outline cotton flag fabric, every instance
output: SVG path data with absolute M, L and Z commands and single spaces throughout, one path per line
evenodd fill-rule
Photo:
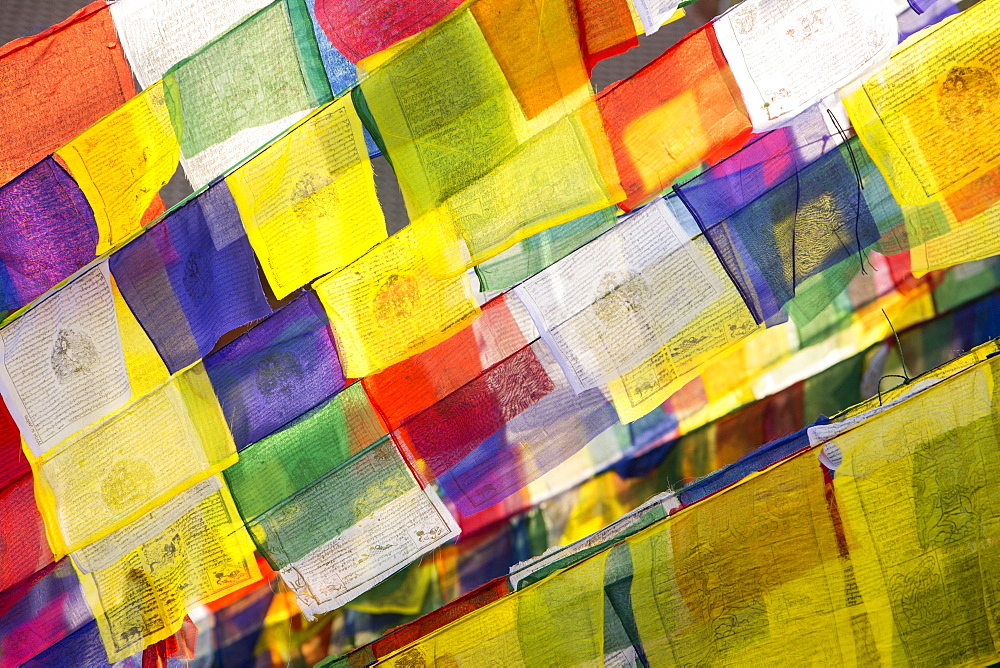
M 86 129 L 96 121 L 119 107 L 135 94 L 131 73 L 126 62 L 107 5 L 99 0 L 87 5 L 64 21 L 36 35 L 17 39 L 0 48 L 0 86 L 4 91 L 0 129 L 3 147 L 0 151 L 0 185 L 7 182 Z
M 710 24 L 690 34 L 628 79 L 611 84 L 599 94 L 597 100 L 607 135 L 611 143 L 622 186 L 627 196 L 620 206 L 628 212 L 668 190 L 674 180 L 705 160 L 713 161 L 732 153 L 746 142 L 751 132 L 751 124 L 729 66 L 720 49 L 713 26 Z
M 39 506 L 46 523 L 46 530 L 54 552 L 65 554 L 90 544 L 126 526 L 168 499 L 235 462 L 236 452 L 222 412 L 203 366 L 198 365 L 171 379 L 168 383 L 66 439 L 40 457 L 32 458 Z
M 320 276 L 343 269 L 386 237 L 385 220 L 376 195 L 373 174 L 359 119 L 346 95 L 330 104 L 298 125 L 283 138 L 271 144 L 254 159 L 227 177 L 227 183 L 240 211 L 248 236 L 275 296 L 280 299 Z
M 94 214 L 100 232 L 95 254 L 102 254 L 123 241 L 164 211 L 158 193 L 174 174 L 179 163 L 179 149 L 166 107 L 162 84 L 157 83 L 90 127 L 56 152 L 86 195 Z
M 153 85 L 174 65 L 195 53 L 200 48 L 238 23 L 242 19 L 269 4 L 268 0 L 238 0 L 234 2 L 196 2 L 192 0 L 119 0 L 110 6 L 110 12 L 133 74 L 144 90 Z
M 741 93 L 755 132 L 763 132 L 786 122 L 820 100 L 853 83 L 859 83 L 886 63 L 897 41 L 897 24 L 891 1 L 883 0 L 873 2 L 832 0 L 828 2 L 756 0 L 735 7 L 713 21 L 713 28 Z
M 189 610 L 243 588 L 260 579 L 260 573 L 253 555 L 253 545 L 228 492 L 219 478 L 213 477 L 177 495 L 124 530 L 112 534 L 72 555 L 87 602 L 93 611 L 109 660 L 119 660 L 178 632 Z
M 237 207 L 225 183 L 221 181 L 173 211 L 162 221 L 112 255 L 109 264 L 121 293 L 157 348 L 172 373 L 195 362 L 211 351 L 223 334 L 268 315 L 271 309 L 262 288 L 253 252 L 243 228 Z
M 308 13 L 303 0 L 278 0 L 244 19 L 240 24 L 174 66 L 164 75 L 164 89 L 172 123 L 179 141 L 185 173 L 195 188 L 200 188 L 281 133 L 313 109 L 330 100 L 331 93 L 308 20 Z
M 46 157 L 0 188 L 0 280 L 3 309 L 13 311 L 29 303 L 83 267 L 95 257 L 99 236 L 95 215 L 84 193 L 70 175 L 52 157 Z
M 468 278 L 463 275 L 450 279 L 438 279 L 430 268 L 432 263 L 410 226 L 378 245 L 346 269 L 316 282 L 314 287 L 327 312 L 336 339 L 344 374 L 352 378 L 360 378 L 386 368 L 447 338 L 478 316 L 479 308 L 472 296 Z M 393 327 L 383 327 L 385 317 L 393 318 Z
M 313 293 L 305 293 L 283 307 L 231 342 L 204 358 L 204 364 L 223 409 L 228 426 L 239 449 L 259 440 L 313 408 L 343 389 L 345 382 L 334 341 L 323 308 Z

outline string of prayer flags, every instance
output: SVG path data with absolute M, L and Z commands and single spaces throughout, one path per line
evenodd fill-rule
M 110 6 L 110 12 L 133 74 L 142 88 L 146 89 L 162 78 L 172 66 L 190 56 L 203 46 L 228 30 L 242 19 L 269 4 L 271 0 L 238 0 L 234 2 L 193 0 L 118 0 Z
M 619 205 L 627 212 L 659 196 L 673 181 L 703 161 L 713 162 L 732 153 L 746 142 L 751 133 L 751 124 L 728 65 L 721 51 L 713 26 L 709 24 L 689 35 L 629 78 L 611 85 L 599 94 L 597 100 L 626 197 Z
M 314 0 L 316 17 L 320 26 L 336 49 L 354 64 L 434 25 L 460 5 L 463 0 L 427 0 L 423 2 L 392 0 L 371 0 L 361 3 L 351 0 Z
M 845 107 L 863 144 L 884 175 L 900 205 L 920 205 L 932 200 L 945 201 L 960 222 L 986 210 L 998 199 L 998 177 L 1000 161 L 996 151 L 996 128 L 1000 122 L 996 105 L 989 102 L 998 95 L 1000 70 L 990 56 L 1000 41 L 994 0 L 986 0 L 955 16 L 925 30 L 899 47 L 884 69 L 864 83 L 861 89 L 845 100 Z
M 339 271 L 387 237 L 384 217 L 376 195 L 374 179 L 360 123 L 348 96 L 344 96 L 303 121 L 282 138 L 270 144 L 252 160 L 229 175 L 226 181 L 240 211 L 247 234 L 275 296 L 280 299 L 324 274 Z
M 475 267 L 481 291 L 507 290 L 527 278 L 534 275 L 592 240 L 612 227 L 616 221 L 617 207 L 609 207 L 532 235 L 498 255 Z
M 243 588 L 261 578 L 253 554 L 253 544 L 225 486 L 218 477 L 212 477 L 177 495 L 127 527 L 113 533 L 73 554 L 71 558 L 78 573 L 84 594 L 93 612 L 110 661 L 118 661 L 178 632 L 188 610 Z
M 82 190 L 61 165 L 51 157 L 46 157 L 0 188 L 0 310 L 16 310 L 40 296 L 94 259 L 98 241 L 98 230 L 94 214 Z
M 210 352 L 225 333 L 270 314 L 271 310 L 263 290 L 253 253 L 240 219 L 238 209 L 224 182 L 219 182 L 172 211 L 161 221 L 112 255 L 110 262 L 111 271 L 127 303 L 155 345 L 171 373 L 190 365 Z
M 325 313 L 313 293 L 307 292 L 273 313 L 249 330 L 204 359 L 205 366 L 226 417 L 228 425 L 238 449 L 260 440 L 329 398 L 344 388 L 345 381 Z
M 501 363 L 537 338 L 537 332 L 521 302 L 512 295 L 502 294 L 483 305 L 480 317 L 447 339 L 431 348 L 397 363 L 380 372 L 367 376 L 362 380 L 365 390 L 382 419 L 390 430 L 398 428 L 409 418 L 427 409 L 475 380 L 494 365 Z
M 262 553 L 278 568 L 285 584 L 296 593 L 297 602 L 307 618 L 334 609 L 379 583 L 421 555 L 458 535 L 458 526 L 432 488 L 421 487 L 397 451 L 391 439 L 385 437 L 247 524 Z
M 722 286 L 688 238 L 663 199 L 659 199 L 631 215 L 604 234 L 515 288 L 547 342 L 558 354 L 571 385 L 576 391 L 597 387 L 630 371 L 659 349 L 722 294 Z
M 733 8 L 714 20 L 712 24 L 722 52 L 728 62 L 750 117 L 755 132 L 762 132 L 781 125 L 822 99 L 853 83 L 859 83 L 885 64 L 897 42 L 897 24 L 892 4 L 889 0 L 866 1 L 862 0 L 798 0 L 791 2 L 772 0 L 754 0 Z
M 182 162 L 189 181 L 196 190 L 236 164 L 332 97 L 303 0 L 276 0 L 169 69 L 163 79 L 168 109 L 181 148 Z
M 481 1 L 432 27 L 388 61 L 375 64 L 359 85 L 395 170 L 410 219 L 443 260 L 439 273 L 453 275 L 496 254 L 531 234 L 614 204 L 620 197 L 612 157 L 596 110 L 566 2 L 536 6 L 533 0 L 504 0 L 545 27 L 539 41 L 514 52 L 508 41 L 522 39 L 509 23 L 499 21 L 486 12 L 492 5 Z M 457 234 L 465 248 L 457 252 L 450 238 Z
M 0 184 L 4 184 L 83 131 L 96 121 L 119 107 L 135 94 L 131 73 L 125 59 L 106 3 L 98 0 L 87 5 L 64 21 L 36 35 L 20 38 L 0 47 L 0 87 L 4 92 L 0 107 Z
M 385 433 L 360 383 L 354 383 L 327 401 L 304 414 L 278 431 L 254 443 L 240 453 L 239 461 L 223 472 L 243 519 L 254 519 L 313 483 L 383 437 Z
M 236 452 L 222 412 L 203 366 L 198 364 L 175 376 L 166 384 L 74 434 L 41 456 L 31 458 L 36 484 L 36 496 L 53 552 L 62 555 L 90 544 L 129 524 L 173 496 L 232 464 L 236 459 Z
M 480 314 L 472 295 L 468 277 L 464 275 L 442 280 L 433 274 L 426 254 L 409 226 L 380 243 L 345 270 L 316 281 L 314 288 L 328 315 L 345 376 L 352 378 L 362 378 L 431 347 L 464 327 Z
M 165 210 L 157 194 L 176 172 L 179 160 L 179 149 L 166 107 L 162 84 L 158 82 L 93 125 L 57 151 L 56 155 L 67 167 L 91 204 L 99 231 L 96 254 L 100 255 L 116 246 Z

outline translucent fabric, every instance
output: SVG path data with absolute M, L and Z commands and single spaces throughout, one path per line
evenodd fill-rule
M 357 81 L 357 73 L 354 63 L 347 59 L 331 42 L 324 31 L 316 11 L 316 0 L 305 0 L 313 27 L 313 31 L 330 86 L 335 97 L 341 95 Z
M 170 67 L 193 54 L 200 48 L 228 30 L 246 16 L 269 4 L 269 0 L 240 0 L 236 2 L 193 0 L 120 0 L 111 5 L 110 10 L 118 34 L 121 38 L 126 57 L 137 80 L 143 88 L 148 88 L 163 77 Z
M 315 41 L 304 0 L 276 0 L 170 69 L 163 78 L 167 103 L 174 129 L 179 139 L 185 172 L 194 187 L 199 188 L 232 167 L 290 126 L 307 112 L 331 99 L 330 89 Z
M 572 386 L 578 391 L 599 386 L 630 371 L 663 346 L 723 293 L 723 286 L 695 248 L 662 199 L 634 213 L 603 235 L 515 288 L 547 342 L 557 352 Z
M 692 33 L 629 78 L 611 85 L 599 94 L 598 103 L 627 199 L 619 205 L 629 211 L 661 194 L 676 179 L 703 161 L 715 161 L 730 154 L 744 144 L 751 132 L 751 125 L 738 90 L 716 40 L 713 28 L 710 24 Z
M 110 662 L 117 661 L 178 632 L 188 610 L 244 588 L 261 578 L 253 554 L 254 548 L 227 490 L 218 478 L 210 478 L 171 499 L 131 525 L 91 545 L 72 557 L 87 601 L 93 611 Z M 144 540 L 135 545 L 138 536 Z
M 386 237 L 385 220 L 375 192 L 375 183 L 359 119 L 348 96 L 344 96 L 309 117 L 227 177 L 226 181 L 239 209 L 247 234 L 275 296 L 280 299 L 320 276 L 343 269 Z
M 447 498 L 466 516 L 486 509 L 521 489 L 561 463 L 618 420 L 615 412 L 598 389 L 575 394 L 544 341 L 536 341 L 485 371 L 476 378 L 404 423 L 396 433 L 404 453 L 413 465 L 437 480 Z
M 539 272 L 592 240 L 612 227 L 616 221 L 617 207 L 610 207 L 543 231 L 529 237 L 475 268 L 481 291 L 504 290 Z
M 31 475 L 25 475 L 0 489 L 0 516 L 3 520 L 0 524 L 0 592 L 13 587 L 49 564 L 53 561 L 53 556 L 46 541 L 42 519 L 36 507 Z
M 22 590 L 18 599 L 0 610 L 0 653 L 6 665 L 19 666 L 36 656 L 45 657 L 48 650 L 93 621 L 83 596 L 78 579 L 68 558 L 49 568 L 43 576 Z M 96 645 L 102 666 L 107 659 L 99 639 Z M 75 662 L 51 663 L 45 664 L 39 659 L 34 665 L 75 665 Z
M 786 122 L 813 104 L 855 81 L 859 82 L 885 64 L 897 42 L 897 24 L 892 2 L 855 0 L 751 0 L 731 9 L 712 22 L 723 54 L 729 64 L 756 132 L 763 132 Z
M 96 254 L 102 254 L 135 233 L 164 210 L 157 193 L 172 177 L 178 167 L 179 149 L 165 104 L 162 84 L 158 82 L 89 128 L 57 151 L 56 155 L 65 163 L 85 194 L 93 209 L 99 232 Z
M 636 30 L 628 0 L 575 0 L 577 14 L 580 25 L 580 39 L 588 74 L 592 72 L 597 62 L 620 54 L 639 45 Z
M 430 260 L 409 226 L 375 247 L 345 270 L 317 281 L 314 287 L 328 314 L 345 375 L 351 378 L 360 378 L 378 371 L 429 348 L 463 328 L 479 314 L 478 306 L 472 296 L 468 278 L 464 275 L 449 279 L 438 279 L 430 270 Z M 392 327 L 385 327 L 386 318 L 391 318 Z
M 247 524 L 262 553 L 278 568 L 286 585 L 295 592 L 299 605 L 308 617 L 337 608 L 376 585 L 418 557 L 457 535 L 458 527 L 433 490 L 421 488 L 389 438 L 385 437 Z
M 377 411 L 390 429 L 395 429 L 410 417 L 428 408 L 477 378 L 485 371 L 523 348 L 538 336 L 522 303 L 513 295 L 501 295 L 483 305 L 481 316 L 463 329 L 431 348 L 363 379 L 363 385 Z
M 225 183 L 218 183 L 186 203 L 112 256 L 110 266 L 121 293 L 157 348 L 171 373 L 184 368 L 209 353 L 223 334 L 269 314 L 271 310 L 261 286 L 254 255 L 242 226 L 238 211 Z
M 987 663 L 996 660 L 995 619 L 990 611 L 998 604 L 992 584 L 997 578 L 996 535 L 997 480 L 1000 474 L 996 425 L 996 397 L 997 363 L 990 361 L 910 397 L 835 437 L 824 449 L 835 447 L 841 458 L 834 477 L 839 512 L 852 543 L 851 556 L 858 589 L 872 615 L 872 647 L 886 661 L 919 663 Z
M 258 441 L 242 451 L 238 462 L 226 470 L 224 474 L 242 516 L 249 522 L 311 484 L 384 436 L 385 432 L 360 384 L 354 383 L 329 400 L 309 411 L 279 431 Z
M 99 119 L 125 103 L 136 92 L 106 4 L 99 0 L 87 5 L 62 22 L 36 35 L 17 39 L 0 48 L 0 87 L 4 92 L 0 107 L 0 185 L 7 182 L 80 133 Z
M 0 491 L 23 476 L 30 473 L 30 467 L 21 450 L 21 438 L 18 428 L 5 403 L 0 402 Z
M 606 553 L 602 553 L 593 559 L 537 586 L 514 593 L 469 614 L 378 661 L 375 665 L 399 666 L 475 663 L 486 655 L 503 665 L 540 665 L 554 661 L 567 665 L 590 665 L 604 659 L 604 591 L 592 583 L 604 581 Z
M 429 29 L 386 62 L 374 62 L 360 85 L 398 179 L 410 219 L 429 245 L 447 259 L 440 270 L 453 274 L 492 256 L 531 234 L 608 206 L 620 199 L 612 158 L 593 101 L 568 0 L 537 5 L 533 0 L 482 0 Z M 510 11 L 520 20 L 539 26 L 539 39 L 515 29 L 512 21 L 495 17 L 498 10 Z M 464 243 L 464 250 L 456 252 L 451 237 L 456 234 Z
M 929 28 L 904 43 L 880 74 L 866 81 L 863 88 L 845 100 L 848 113 L 862 143 L 886 177 L 894 195 L 901 204 L 920 205 L 932 200 L 943 201 L 962 222 L 990 208 L 1000 197 L 1000 156 L 996 149 L 996 128 L 1000 123 L 1000 109 L 989 101 L 1000 95 L 1000 67 L 995 56 L 1000 40 L 1000 22 L 994 1 L 987 1 Z
M 353 0 L 315 0 L 315 15 L 320 26 L 336 49 L 354 63 L 368 56 L 385 49 L 400 41 L 434 25 L 460 5 L 462 0 L 427 0 L 423 2 L 412 0 L 370 0 L 364 3 Z
M 15 310 L 32 301 L 94 259 L 98 240 L 98 230 L 93 212 L 83 192 L 65 170 L 49 156 L 0 188 L 0 310 Z
M 658 407 L 672 395 L 705 369 L 710 361 L 728 352 L 760 328 L 707 240 L 702 235 L 691 242 L 705 264 L 715 276 L 715 280 L 723 289 L 722 294 L 707 306 L 694 318 L 657 350 L 643 360 L 631 371 L 608 383 L 608 388 L 613 398 L 615 408 L 622 422 L 629 422 L 639 419 Z
M 750 169 L 737 170 L 709 169 L 676 189 L 693 214 L 743 296 L 758 322 L 764 322 L 778 315 L 803 281 L 832 267 L 854 255 L 860 272 L 863 251 L 881 238 L 880 230 L 862 194 L 862 186 L 849 161 L 848 149 L 829 152 L 808 165 L 788 167 L 783 179 L 768 183 L 766 174 L 755 165 Z M 827 296 L 828 301 L 847 284 L 842 280 L 840 287 Z
M 325 314 L 314 294 L 309 291 L 278 310 L 245 333 L 205 358 L 204 364 L 220 401 L 236 445 L 239 450 L 263 438 L 327 399 L 344 387 L 345 380 Z
M 31 462 L 35 472 L 37 504 L 45 521 L 49 542 L 55 554 L 62 555 L 90 544 L 128 525 L 166 500 L 235 462 L 236 452 L 222 412 L 203 367 L 199 364 L 174 377 L 165 385 L 77 433 Z

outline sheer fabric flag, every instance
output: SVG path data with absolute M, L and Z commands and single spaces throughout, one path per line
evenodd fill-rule
M 342 94 L 357 81 L 357 71 L 354 63 L 346 58 L 331 42 L 320 22 L 316 8 L 317 0 L 305 0 L 313 27 L 313 32 L 333 95 L 338 96 Z
M 329 398 L 344 387 L 345 380 L 325 314 L 315 295 L 310 292 L 304 294 L 283 307 L 239 337 L 205 358 L 204 363 L 221 404 L 238 450 L 263 438 Z
M 106 263 L 102 263 L 46 298 L 0 331 L 4 365 L 0 371 L 0 389 L 20 429 L 28 452 L 40 456 L 74 433 L 123 406 L 133 395 L 120 335 L 114 297 Z
M 881 233 L 862 195 L 862 185 L 848 164 L 846 148 L 828 153 L 810 164 L 797 168 L 793 163 L 784 171 L 785 179 L 768 183 L 767 173 L 753 165 L 751 169 L 732 171 L 721 166 L 709 170 L 676 189 L 692 212 L 758 321 L 764 322 L 778 315 L 803 281 L 855 255 L 860 272 L 864 250 L 879 240 Z M 829 302 L 838 290 L 826 298 Z
M 17 425 L 4 402 L 0 401 L 0 491 L 16 481 L 21 477 L 30 473 L 30 467 L 22 453 L 21 444 L 21 437 Z
M 942 663 L 995 661 L 999 650 L 995 639 L 996 621 L 990 612 L 997 604 L 997 594 L 991 584 L 998 576 L 996 549 L 998 497 L 996 491 L 1000 473 L 996 411 L 997 364 L 990 361 L 917 394 L 832 438 L 823 449 L 837 452 L 841 460 L 833 480 L 844 527 L 855 540 L 850 553 L 858 589 L 872 615 L 873 647 L 884 661 Z M 933 623 L 928 623 L 927 616 L 918 611 L 933 611 Z
M 429 348 L 461 329 L 479 315 L 467 276 L 438 280 L 429 268 L 431 263 L 409 226 L 378 245 L 346 269 L 316 282 L 314 287 L 327 312 L 336 340 L 345 376 L 353 378 L 361 378 Z M 385 318 L 392 318 L 392 327 L 385 327 Z
M 1000 42 L 1000 24 L 995 1 L 989 0 L 922 32 L 902 45 L 884 70 L 864 83 L 863 88 L 845 100 L 848 113 L 862 143 L 885 176 L 897 201 L 904 205 L 921 205 L 933 200 L 944 202 L 961 222 L 985 211 L 1000 198 L 1000 156 L 996 148 L 996 129 L 1000 124 L 1000 109 L 990 101 L 1000 95 L 1000 66 L 994 56 Z
M 616 221 L 617 207 L 610 207 L 543 231 L 529 237 L 475 268 L 481 291 L 505 290 L 551 265 L 595 238 L 612 227 Z
M 704 369 L 709 362 L 738 345 L 760 329 L 752 314 L 707 240 L 702 235 L 691 242 L 715 277 L 716 285 L 722 285 L 723 293 L 661 347 L 630 371 L 607 384 L 621 422 L 631 422 L 643 417 L 660 405 Z
M 84 193 L 65 170 L 51 157 L 47 157 L 0 188 L 0 310 L 16 310 L 40 296 L 94 259 L 98 240 L 98 230 L 94 215 Z
M 26 475 L 0 489 L 0 516 L 3 520 L 0 524 L 0 592 L 13 587 L 54 561 L 53 556 L 46 541 L 44 525 L 35 503 L 32 479 L 30 475 Z
M 619 205 L 629 211 L 661 194 L 677 178 L 703 161 L 715 161 L 735 151 L 750 137 L 751 125 L 728 65 L 717 42 L 713 26 L 709 24 L 691 34 L 628 79 L 613 84 L 600 93 L 597 100 L 627 199 Z
M 662 198 L 635 213 L 603 235 L 514 289 L 530 311 L 537 327 L 557 355 L 575 391 L 597 387 L 628 372 L 658 350 L 722 294 L 722 286 L 668 208 Z
M 118 661 L 176 633 L 180 628 L 187 612 L 196 606 L 209 603 L 261 579 L 253 554 L 254 548 L 225 486 L 218 477 L 212 477 L 179 494 L 131 524 L 72 555 L 88 605 L 93 610 L 109 661 Z
M 611 155 L 597 115 L 571 18 L 564 1 L 537 8 L 531 0 L 499 3 L 540 24 L 541 37 L 529 44 L 486 11 L 497 4 L 480 2 L 430 29 L 388 61 L 375 64 L 360 86 L 400 183 L 409 216 L 429 244 L 447 258 L 440 270 L 453 275 L 536 232 L 611 205 L 620 198 Z M 464 243 L 464 250 L 457 253 L 450 238 L 456 234 Z
M 374 666 L 397 666 L 474 663 L 486 654 L 502 665 L 539 665 L 556 660 L 571 665 L 585 665 L 604 661 L 604 592 L 591 583 L 603 582 L 606 554 L 602 553 L 583 564 L 537 586 L 508 595 L 449 624 L 379 660 Z
M 331 93 L 312 33 L 304 0 L 277 0 L 245 20 L 186 59 L 175 65 L 164 76 L 164 89 L 172 123 L 181 146 L 182 164 L 193 187 L 199 188 L 236 164 L 292 125 L 309 111 L 330 100 Z
M 235 449 L 222 412 L 203 367 L 199 364 L 172 378 L 169 383 L 77 433 L 32 462 L 36 475 L 36 492 L 53 553 L 64 554 L 90 544 L 127 525 L 176 494 L 236 462 Z
M 124 103 L 135 94 L 130 71 L 124 57 L 106 4 L 99 0 L 86 6 L 64 21 L 34 36 L 20 38 L 0 47 L 0 88 L 5 92 L 0 107 L 0 184 L 6 183 L 51 152 Z
M 489 368 L 502 362 L 537 338 L 537 331 L 520 301 L 512 295 L 501 295 L 484 304 L 480 317 L 447 339 L 427 350 L 364 378 L 362 382 L 376 409 L 390 429 L 395 429 L 409 418 L 425 410 L 477 378 Z
M 597 62 L 621 54 L 630 49 L 639 45 L 636 28 L 629 5 L 629 0 L 614 0 L 607 2 L 600 0 L 575 0 L 577 14 L 580 25 L 580 40 L 584 53 L 588 74 L 592 72 Z
M 428 0 L 424 2 L 409 0 L 371 0 L 367 2 L 358 2 L 354 0 L 315 0 L 315 15 L 320 26 L 336 49 L 353 63 L 387 48 L 400 41 L 436 24 L 461 4 L 462 0 Z
M 374 179 L 360 123 L 349 98 L 345 95 L 298 125 L 286 136 L 271 144 L 249 162 L 227 177 L 227 183 L 241 213 L 248 236 L 275 296 L 280 299 L 319 276 L 343 269 L 386 237 L 385 220 L 376 195 Z
M 308 617 L 337 608 L 366 591 L 417 558 L 457 535 L 458 526 L 432 489 L 422 489 L 399 454 L 390 438 L 385 437 L 343 464 L 247 524 L 260 549 L 280 571 L 282 579 L 295 592 L 299 605 Z
M 561 463 L 618 420 L 614 410 L 598 389 L 575 394 L 547 345 L 539 340 L 488 369 L 473 380 L 403 423 L 395 435 L 408 459 L 438 481 L 446 497 L 466 516 L 498 503 Z
M 243 230 L 238 211 L 225 183 L 218 183 L 179 208 L 112 256 L 110 267 L 123 296 L 159 351 L 171 373 L 184 368 L 209 353 L 224 333 L 270 314 L 271 310 L 263 291 L 252 249 Z
M 754 0 L 732 9 L 712 22 L 722 52 L 730 66 L 749 115 L 755 132 L 763 132 L 784 123 L 816 102 L 854 82 L 858 83 L 885 64 L 897 42 L 897 24 L 891 1 L 833 0 L 798 0 L 791 2 L 772 0 Z
M 163 211 L 163 204 L 157 194 L 176 172 L 179 159 L 179 149 L 165 104 L 162 83 L 157 83 L 96 123 L 56 152 L 57 157 L 66 164 L 92 206 L 99 233 L 96 254 L 103 254 L 139 230 Z
M 242 19 L 269 4 L 270 0 L 238 0 L 234 2 L 194 0 L 119 0 L 110 6 L 110 12 L 133 74 L 143 88 L 148 88 L 163 77 L 170 67 L 193 54 L 206 44 L 227 31 Z
M 678 7 L 680 3 L 676 0 L 631 0 L 642 26 L 643 32 L 648 36 L 654 34 L 663 25 L 679 17 Z
M 278 431 L 258 441 L 242 451 L 238 462 L 226 470 L 224 474 L 242 517 L 250 521 L 304 489 L 383 437 L 385 433 L 360 383 L 354 383 L 332 398 L 303 415 Z

